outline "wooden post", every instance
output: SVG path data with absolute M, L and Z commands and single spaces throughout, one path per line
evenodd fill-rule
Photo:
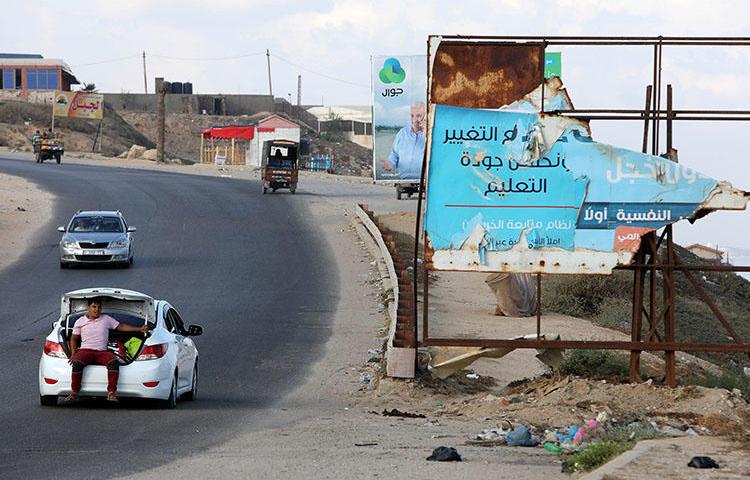
M 203 163 L 204 151 L 204 136 L 202 132 L 201 131 L 200 148 L 200 156 L 199 156 L 201 165 Z
M 235 163 L 235 140 L 233 137 L 231 140 L 231 163 L 229 164 L 234 165 Z
M 166 90 L 164 84 L 162 84 L 158 93 L 158 105 L 157 126 L 158 130 L 157 135 L 157 157 L 156 162 L 160 164 L 164 164 L 165 125 L 165 98 Z

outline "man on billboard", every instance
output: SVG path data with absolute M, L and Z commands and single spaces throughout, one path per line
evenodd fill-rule
M 410 105 L 410 125 L 402 128 L 396 135 L 388 159 L 383 161 L 383 169 L 387 171 L 397 170 L 401 179 L 418 180 L 421 175 L 421 170 L 425 147 L 425 136 L 426 108 L 425 103 L 420 101 Z

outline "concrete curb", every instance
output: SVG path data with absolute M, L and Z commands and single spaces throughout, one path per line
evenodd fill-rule
M 590 472 L 578 480 L 603 480 L 626 466 L 651 450 L 654 444 L 649 441 L 641 441 L 632 449 L 623 453 L 595 470 Z
M 396 322 L 399 297 L 398 277 L 390 254 L 385 244 L 382 234 L 363 209 L 358 204 L 354 207 L 356 214 L 379 247 L 381 255 L 385 262 L 390 282 L 390 288 L 393 293 L 393 298 L 387 310 L 390 318 L 390 323 L 386 354 L 386 373 L 389 377 L 406 378 L 415 378 L 415 362 L 416 350 L 412 348 L 400 348 L 393 345 L 396 329 Z

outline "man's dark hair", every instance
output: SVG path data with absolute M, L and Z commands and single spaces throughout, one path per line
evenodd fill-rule
M 102 301 L 101 297 L 93 297 L 88 299 L 88 305 L 97 304 L 101 306 L 102 305 Z

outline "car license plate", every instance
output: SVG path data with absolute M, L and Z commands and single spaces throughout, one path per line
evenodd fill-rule
M 85 250 L 87 249 L 83 250 L 83 255 L 104 255 L 104 250 Z

